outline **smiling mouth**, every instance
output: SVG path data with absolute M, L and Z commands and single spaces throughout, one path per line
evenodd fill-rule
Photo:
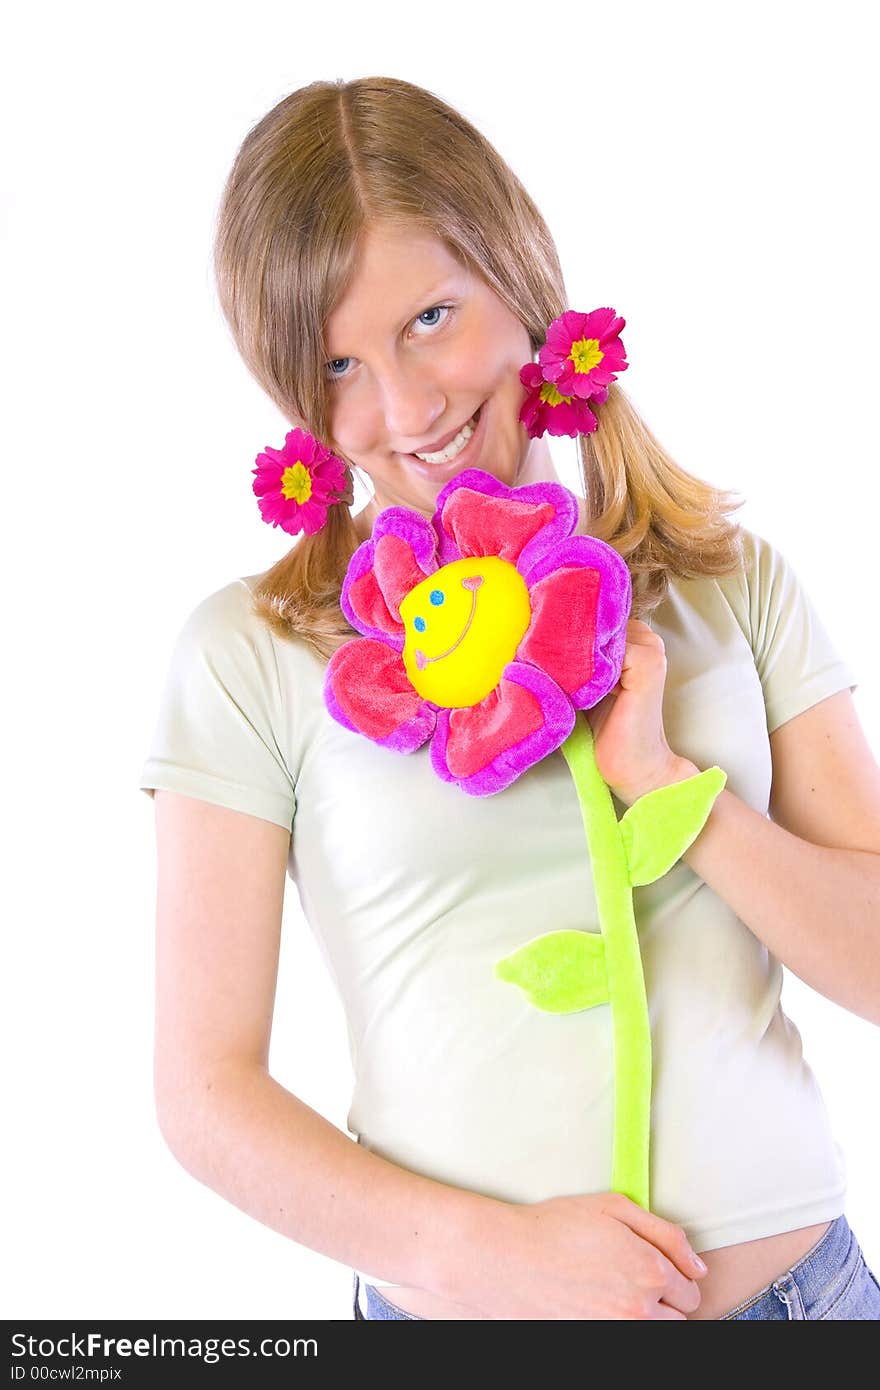
M 464 627 L 456 640 L 446 651 L 431 657 L 426 656 L 420 649 L 416 648 L 415 653 L 416 666 L 419 671 L 424 670 L 427 665 L 443 659 L 452 653 L 460 644 L 471 627 L 476 608 L 477 596 L 477 591 L 483 582 L 483 576 L 479 575 L 463 577 L 461 581 L 462 586 L 472 592 L 472 599 L 471 610 Z
M 470 419 L 461 426 L 457 432 L 460 433 L 462 429 L 469 425 L 473 425 L 471 436 L 459 452 L 462 453 L 468 448 L 479 426 L 484 401 L 474 412 Z M 428 464 L 428 460 L 421 458 L 416 452 L 411 452 L 401 457 L 410 458 L 421 464 L 436 468 L 447 466 L 439 463 Z M 450 464 L 456 462 L 457 454 L 454 459 L 446 461 Z M 443 452 L 443 449 L 431 452 L 439 453 Z M 444 447 L 449 448 L 449 443 Z

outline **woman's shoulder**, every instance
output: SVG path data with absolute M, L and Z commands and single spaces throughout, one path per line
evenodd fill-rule
M 743 571 L 747 579 L 751 577 L 774 558 L 780 556 L 780 551 L 770 538 L 754 530 L 741 525 L 740 531 L 743 560 Z
M 655 623 L 662 628 L 670 611 L 676 614 L 676 623 L 687 621 L 687 614 L 694 614 L 701 629 L 709 628 L 717 631 L 721 641 L 731 624 L 735 624 L 750 642 L 761 613 L 791 571 L 785 556 L 765 535 L 740 523 L 738 527 L 738 561 L 723 573 L 707 573 L 686 578 L 671 576 L 666 597 L 656 611 Z
M 257 639 L 264 633 L 267 639 L 271 634 L 257 613 L 254 604 L 255 587 L 261 575 L 238 576 L 210 592 L 189 607 L 181 623 L 181 634 L 208 639 L 214 636 L 219 637 L 237 635 Z
M 783 554 L 771 540 L 759 532 L 740 523 L 738 527 L 738 563 L 725 573 L 702 576 L 696 583 L 705 583 L 718 586 L 732 605 L 737 608 L 752 601 L 778 570 L 785 567 L 787 562 Z
M 193 672 L 211 672 L 225 678 L 235 671 L 242 675 L 256 671 L 273 674 L 278 666 L 278 655 L 275 637 L 254 606 L 254 586 L 261 576 L 249 575 L 232 579 L 183 609 L 172 644 L 172 660 L 177 669 Z
M 277 633 L 257 604 L 257 593 L 262 574 L 238 576 L 207 594 L 188 613 L 178 636 L 178 646 L 182 659 L 208 665 L 221 674 L 234 670 L 252 680 L 258 677 L 277 690 L 295 684 L 303 700 L 323 681 L 325 667 L 300 634 L 294 631 Z
M 795 569 L 782 546 L 757 530 L 740 526 L 742 565 L 735 573 L 718 577 L 725 592 L 734 602 L 739 601 L 747 605 L 752 615 L 778 600 L 779 595 L 792 589 L 799 583 Z
M 799 561 L 793 561 L 787 552 L 787 545 L 751 528 L 741 527 L 742 564 L 738 571 L 716 577 L 717 591 L 723 598 L 723 607 L 713 603 L 713 610 L 730 612 L 752 647 L 759 670 L 769 666 L 783 648 L 792 654 L 818 650 L 824 641 L 830 662 L 836 662 L 816 601 L 802 575 Z
M 202 621 L 239 618 L 247 617 L 252 610 L 254 591 L 260 575 L 252 575 L 233 578 L 218 588 L 210 591 L 192 605 L 187 620 L 197 618 Z

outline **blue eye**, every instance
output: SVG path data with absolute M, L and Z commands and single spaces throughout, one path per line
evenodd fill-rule
M 432 605 L 439 606 L 445 601 L 445 594 L 439 590 L 435 590 L 430 593 L 430 601 Z
M 424 322 L 424 316 L 433 314 L 436 312 L 446 312 L 447 316 L 450 313 L 453 306 L 449 305 L 437 305 L 423 311 L 417 317 L 416 322 L 420 322 L 422 326 L 430 328 L 438 326 L 440 322 L 446 322 L 446 320 L 436 321 L 426 324 Z
M 455 306 L 450 304 L 439 304 L 421 312 L 412 323 L 420 325 L 429 329 L 444 326 L 451 321 L 451 315 L 455 310 Z M 347 380 L 352 373 L 345 370 L 337 371 L 333 370 L 334 366 L 348 363 L 354 359 L 348 357 L 332 359 L 325 364 L 326 378 L 329 382 L 337 382 Z M 425 324 L 425 316 L 440 312 L 444 314 L 444 318 Z M 414 336 L 426 336 L 417 334 Z
M 414 618 L 413 626 L 417 632 L 424 632 L 426 628 L 426 623 L 423 617 L 418 616 Z

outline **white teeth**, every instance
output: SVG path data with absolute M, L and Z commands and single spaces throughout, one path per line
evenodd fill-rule
M 473 416 L 470 422 L 464 425 L 455 438 L 441 451 L 434 453 L 418 453 L 414 455 L 425 462 L 441 464 L 452 461 L 465 447 L 475 431 L 476 426 Z

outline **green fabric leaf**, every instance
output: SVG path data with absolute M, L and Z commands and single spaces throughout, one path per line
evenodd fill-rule
M 620 833 L 627 860 L 631 885 L 636 886 L 652 883 L 666 873 L 696 839 L 708 818 L 715 800 L 727 781 L 727 775 L 716 765 L 694 776 L 647 793 L 634 802 L 619 822 Z
M 543 1010 L 556 1013 L 568 1013 L 588 1009 L 596 1005 L 609 1002 L 609 989 L 606 971 L 604 943 L 601 934 L 575 930 L 558 930 L 537 937 L 495 964 L 495 975 L 501 980 L 519 985 L 523 989 L 531 1004 Z

